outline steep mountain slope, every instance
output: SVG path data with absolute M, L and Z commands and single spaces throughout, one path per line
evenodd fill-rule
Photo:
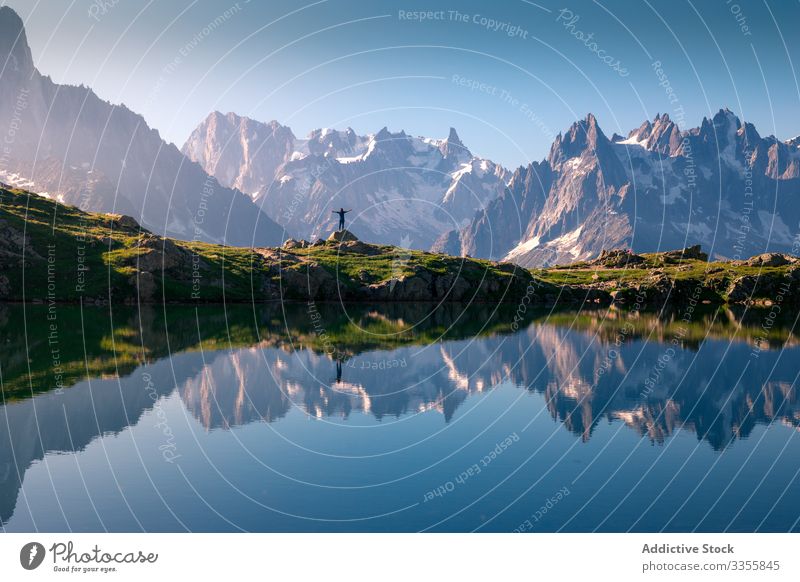
M 738 259 L 768 251 L 797 253 L 793 230 L 800 220 L 800 150 L 794 141 L 782 142 L 771 136 L 762 139 L 752 124 L 741 122 L 730 110 L 721 110 L 711 119 L 704 119 L 700 127 L 682 132 L 668 115 L 658 115 L 624 137 L 606 138 L 593 114 L 573 125 L 566 134 L 557 137 L 546 160 L 516 170 L 505 192 L 476 215 L 467 227 L 442 235 L 433 249 L 476 256 L 503 258 L 528 266 L 564 263 L 596 257 L 604 249 L 627 246 L 638 252 L 651 252 L 701 243 L 714 257 Z
M 275 121 L 265 124 L 230 113 L 224 115 L 215 111 L 195 129 L 182 148 L 182 152 L 190 159 L 198 163 L 210 174 L 216 176 L 221 183 L 228 187 L 236 188 L 245 193 L 255 196 L 262 185 L 272 181 L 278 167 L 291 157 L 296 139 L 290 129 L 282 126 Z
M 102 100 L 89 88 L 61 85 L 40 74 L 33 64 L 22 21 L 12 9 L 3 6 L 0 10 L 0 130 L 5 141 L 0 160 L 0 180 L 48 194 L 51 198 L 89 210 L 130 214 L 153 231 L 185 239 L 195 239 L 241 245 L 273 245 L 285 237 L 282 229 L 254 206 L 251 199 L 235 190 L 222 186 L 198 165 L 185 158 L 174 145 L 164 142 L 156 130 L 149 128 L 143 118 L 122 105 L 116 106 Z
M 463 226 L 476 212 L 501 193 L 505 186 L 506 170 L 493 162 L 473 156 L 452 127 L 446 139 L 417 138 L 383 129 L 375 134 L 360 137 L 350 127 L 345 130 L 317 129 L 304 139 L 297 139 L 290 130 L 277 122 L 263 123 L 229 113 L 225 115 L 214 111 L 192 134 L 183 147 L 184 154 L 219 179 L 222 184 L 250 193 L 265 212 L 302 238 L 315 240 L 335 226 L 334 208 L 355 209 L 348 217 L 352 230 L 366 240 L 421 249 L 428 248 L 443 232 Z

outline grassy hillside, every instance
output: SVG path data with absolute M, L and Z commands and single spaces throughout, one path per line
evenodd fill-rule
M 744 261 L 710 262 L 698 249 L 639 255 L 613 250 L 592 261 L 528 271 L 512 264 L 369 244 L 358 240 L 292 241 L 279 248 L 244 248 L 161 238 L 143 229 L 130 217 L 83 212 L 24 191 L 0 189 L 0 299 L 33 302 L 136 303 L 259 302 L 283 300 L 347 301 L 476 302 L 539 305 L 619 304 L 635 308 L 657 308 L 690 302 L 727 303 L 797 303 L 800 298 L 800 262 L 795 257 L 764 255 Z
M 353 241 L 339 243 L 334 241 L 306 247 L 253 249 L 165 239 L 144 230 L 130 217 L 83 212 L 24 191 L 0 189 L 0 298 L 13 301 L 156 302 L 245 302 L 283 299 L 350 300 L 466 300 L 493 301 L 521 297 L 532 278 L 528 271 L 512 266 L 474 259 L 463 259 Z
M 55 297 L 58 301 L 98 300 L 135 301 L 138 293 L 144 301 L 158 300 L 163 295 L 169 300 L 190 300 L 194 291 L 197 298 L 220 301 L 227 295 L 231 301 L 249 299 L 251 278 L 254 263 L 252 250 L 195 242 L 178 242 L 153 235 L 128 217 L 84 212 L 24 191 L 0 189 L 0 262 L 3 278 L 0 282 L 0 296 L 14 300 L 47 300 Z

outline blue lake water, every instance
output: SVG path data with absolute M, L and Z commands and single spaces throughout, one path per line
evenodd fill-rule
M 799 350 L 791 321 L 765 327 L 768 314 L 714 311 L 685 324 L 680 318 L 609 311 L 534 314 L 514 332 L 507 314 L 484 308 L 405 306 L 318 306 L 318 321 L 302 305 L 266 308 L 180 307 L 110 314 L 102 309 L 60 308 L 56 360 L 45 333 L 46 312 L 38 306 L 2 307 L 0 341 L 4 403 L 0 409 L 0 518 L 6 531 L 608 531 L 795 531 L 800 529 L 800 404 L 797 397 Z

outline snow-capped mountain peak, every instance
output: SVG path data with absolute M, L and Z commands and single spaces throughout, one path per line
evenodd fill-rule
M 791 251 L 793 236 L 790 226 L 800 223 L 800 149 L 797 140 L 779 141 L 772 137 L 762 138 L 752 124 L 742 121 L 728 109 L 721 109 L 710 119 L 704 118 L 699 126 L 682 132 L 667 114 L 660 114 L 628 133 L 628 138 L 606 139 L 594 115 L 574 123 L 566 133 L 557 136 L 546 160 L 515 171 L 505 192 L 476 215 L 467 227 L 441 236 L 437 246 L 450 252 L 510 260 L 525 265 L 561 263 L 592 258 L 605 248 L 626 247 L 642 252 L 679 248 L 701 243 L 713 256 L 740 258 L 767 251 Z
M 355 208 L 359 214 L 348 215 L 353 230 L 360 238 L 396 245 L 407 239 L 417 248 L 428 249 L 441 233 L 462 226 L 490 201 L 505 190 L 506 170 L 492 161 L 475 157 L 463 143 L 455 129 L 451 127 L 446 138 L 413 137 L 402 130 L 396 132 L 384 127 L 373 134 L 359 135 L 351 128 L 340 130 L 330 128 L 313 130 L 306 139 L 296 139 L 287 127 L 279 139 L 268 139 L 255 144 L 248 139 L 255 133 L 269 137 L 276 129 L 263 127 L 260 132 L 247 133 L 235 129 L 207 131 L 208 119 L 196 131 L 184 147 L 185 154 L 215 173 L 222 182 L 245 189 L 266 212 L 303 238 L 310 239 L 325 236 L 335 225 L 331 207 Z M 216 117 L 214 124 L 225 122 L 237 127 L 242 124 L 259 127 L 259 122 L 238 118 Z M 218 138 L 236 135 L 224 144 Z M 197 143 L 198 136 L 208 139 L 210 143 Z

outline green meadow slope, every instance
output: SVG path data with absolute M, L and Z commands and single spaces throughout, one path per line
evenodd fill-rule
M 742 261 L 710 261 L 697 247 L 672 252 L 638 255 L 622 251 L 610 251 L 594 261 L 530 270 L 505 263 L 369 244 L 346 233 L 315 242 L 289 241 L 280 248 L 243 248 L 162 238 L 143 229 L 131 217 L 84 212 L 25 191 L 0 188 L 0 300 L 25 302 L 148 303 L 306 301 L 408 301 L 508 303 L 519 305 L 548 305 L 619 304 L 638 309 L 700 302 L 754 304 L 797 303 L 800 296 L 800 259 L 771 253 Z

